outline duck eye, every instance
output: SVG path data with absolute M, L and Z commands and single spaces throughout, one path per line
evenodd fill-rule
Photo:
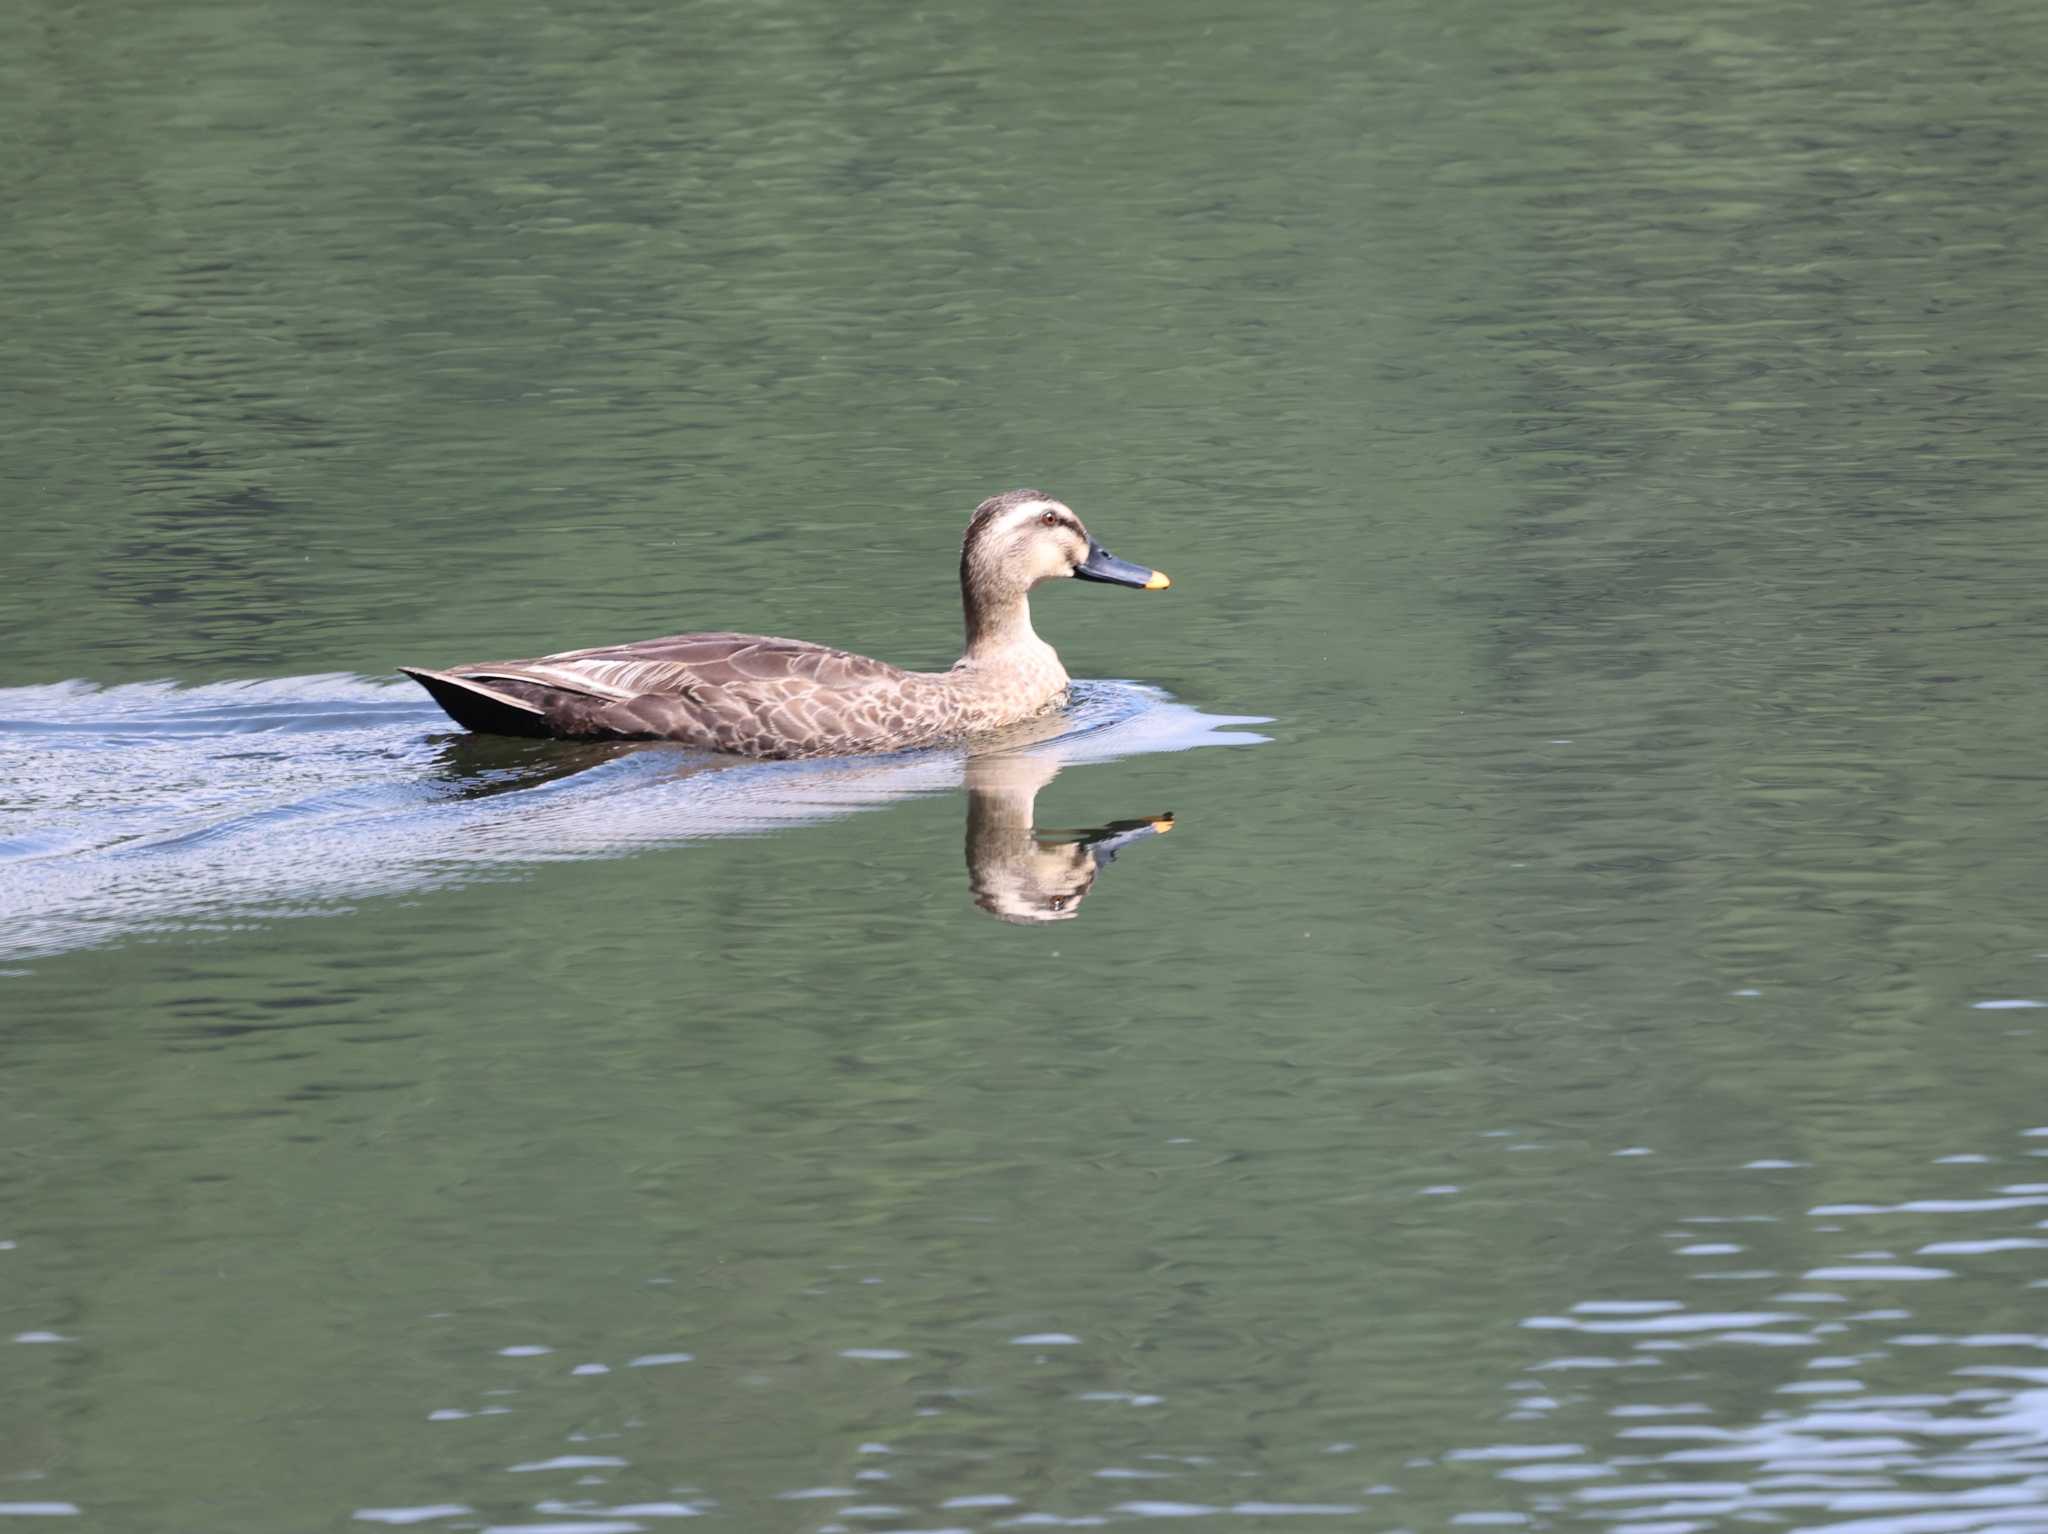
M 1059 519 L 1057 513 L 1049 510 L 1043 513 L 1040 520 L 1044 526 L 1051 527 L 1058 525 Z

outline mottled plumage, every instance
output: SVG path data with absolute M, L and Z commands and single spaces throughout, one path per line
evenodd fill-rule
M 912 672 L 866 657 L 793 639 L 723 632 L 693 634 L 441 669 L 399 668 L 427 689 L 458 724 L 487 733 L 570 738 L 671 739 L 719 752 L 778 758 L 838 755 L 924 746 L 1008 725 L 1054 707 L 1065 695 L 1069 679 L 1056 654 L 1031 628 L 1027 592 L 1041 580 L 1072 576 L 1158 590 L 1169 583 L 1164 575 L 1108 556 L 1064 505 L 1040 492 L 1020 489 L 987 500 L 974 512 L 963 543 L 960 575 L 968 644 L 959 662 L 943 673 Z

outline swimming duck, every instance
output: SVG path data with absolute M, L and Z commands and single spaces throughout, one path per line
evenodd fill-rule
M 1039 491 L 1019 488 L 983 501 L 968 522 L 959 566 L 967 646 L 947 671 L 925 674 L 805 641 L 725 632 L 688 634 L 516 660 L 433 669 L 401 666 L 459 725 L 493 734 L 584 739 L 670 739 L 714 751 L 761 758 L 817 757 L 920 747 L 1002 727 L 1047 711 L 1064 699 L 1070 680 L 1056 653 L 1031 626 L 1027 592 L 1042 581 L 1068 577 L 1151 590 L 1169 587 L 1166 574 L 1109 555 L 1065 504 Z

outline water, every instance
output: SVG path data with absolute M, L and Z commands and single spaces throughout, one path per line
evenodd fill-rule
M 541 860 L 610 856 L 725 837 L 747 837 L 954 788 L 967 790 L 970 881 L 984 891 L 1003 879 L 1000 865 L 1034 859 L 1042 841 L 1054 861 L 1112 861 L 1128 827 L 1087 827 L 1078 841 L 1035 828 L 1036 796 L 1065 766 L 1133 754 L 1265 741 L 1246 718 L 1207 716 L 1135 684 L 1080 683 L 1060 713 L 955 747 L 813 764 L 749 763 L 663 744 L 526 742 L 458 732 L 412 685 L 315 676 L 178 689 L 142 684 L 106 690 L 70 686 L 0 692 L 0 765 L 11 815 L 28 829 L 3 849 L 13 868 L 0 958 L 41 956 L 135 932 L 193 933 L 246 919 L 341 910 L 351 900 L 514 871 Z
M 2031 1530 L 2048 1522 L 2048 1115 L 2037 1083 L 2048 992 L 2043 438 L 2048 22 L 2025 5 L 1360 7 L 402 6 L 247 3 L 11 8 L 0 22 L 0 476 L 0 1339 L 0 1514 L 96 1529 L 898 1529 L 1053 1527 Z M 1171 593 L 1052 590 L 1035 612 L 1083 686 L 1071 713 L 1024 737 L 861 763 L 718 766 L 673 749 L 466 741 L 389 669 L 723 625 L 796 634 L 923 666 L 952 658 L 957 532 L 983 494 L 1026 483 L 1061 494 L 1117 552 L 1173 573 Z

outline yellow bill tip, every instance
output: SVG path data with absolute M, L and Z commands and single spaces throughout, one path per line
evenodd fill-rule
M 1171 578 L 1163 572 L 1155 570 L 1145 584 L 1143 589 L 1154 590 L 1166 589 L 1172 585 Z
M 1155 833 L 1164 834 L 1172 830 L 1175 824 L 1175 818 L 1170 813 L 1159 817 L 1153 818 L 1150 823 Z

